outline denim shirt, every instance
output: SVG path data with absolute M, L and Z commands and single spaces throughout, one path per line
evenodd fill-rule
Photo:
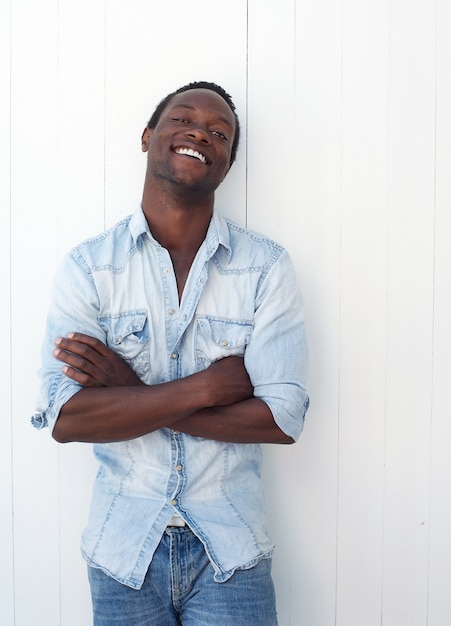
M 52 356 L 54 338 L 74 331 L 96 336 L 123 357 L 146 384 L 152 385 L 184 377 L 204 369 L 217 360 L 233 355 L 243 356 L 256 396 L 267 403 L 279 428 L 296 441 L 301 432 L 308 403 L 305 382 L 306 351 L 302 306 L 293 266 L 285 250 L 270 239 L 247 230 L 214 213 L 206 237 L 193 262 L 180 304 L 175 275 L 168 251 L 153 238 L 140 206 L 136 212 L 109 230 L 75 247 L 64 259 L 56 275 L 42 352 L 41 389 L 38 411 L 31 420 L 36 428 L 53 427 L 61 408 L 81 387 L 62 373 L 62 364 Z M 99 568 L 123 584 L 140 589 L 153 554 L 174 511 L 180 514 L 204 545 L 218 582 L 226 581 L 237 569 L 247 569 L 271 555 L 274 546 L 267 532 L 261 474 L 262 453 L 259 444 L 225 443 L 187 435 L 168 428 L 162 428 L 133 440 L 93 445 L 98 467 L 88 523 L 82 537 L 82 552 L 89 565 Z

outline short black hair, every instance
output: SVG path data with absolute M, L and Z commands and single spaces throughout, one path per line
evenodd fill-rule
M 230 108 L 234 116 L 236 123 L 235 135 L 232 146 L 230 163 L 235 162 L 240 136 L 240 124 L 235 105 L 232 100 L 230 95 L 220 86 L 212 82 L 204 81 L 198 81 L 196 82 L 192 82 L 179 88 L 162 99 L 156 108 L 148 122 L 147 128 L 151 129 L 155 128 L 159 121 L 162 113 L 175 95 L 187 91 L 197 89 L 206 89 L 215 92 L 223 98 Z

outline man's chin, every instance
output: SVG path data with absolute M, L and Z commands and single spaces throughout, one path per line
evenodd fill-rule
M 210 180 L 201 179 L 180 175 L 169 178 L 167 182 L 171 182 L 175 190 L 179 190 L 184 193 L 191 193 L 199 195 L 214 193 L 219 184 L 215 184 Z
M 191 171 L 183 171 L 170 169 L 166 167 L 159 167 L 155 165 L 148 172 L 155 178 L 164 181 L 166 185 L 171 187 L 172 192 L 190 193 L 198 195 L 206 195 L 214 193 L 221 181 L 214 181 L 202 175 L 196 175 Z

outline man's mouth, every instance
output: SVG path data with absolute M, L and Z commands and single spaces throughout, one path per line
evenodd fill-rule
M 176 148 L 175 151 L 177 154 L 190 156 L 199 160 L 203 163 L 206 164 L 207 160 L 205 156 L 201 153 L 197 151 L 190 148 L 182 147 L 180 148 Z

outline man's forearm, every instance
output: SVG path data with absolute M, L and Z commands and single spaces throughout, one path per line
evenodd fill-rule
M 280 443 L 289 444 L 294 442 L 292 438 L 286 435 L 276 424 L 271 411 L 265 402 L 256 398 L 252 398 L 229 406 L 214 407 L 202 409 L 178 421 L 175 428 L 181 432 L 195 436 L 226 442 L 237 443 Z
M 109 385 L 110 380 L 117 380 L 117 363 L 113 368 L 113 373 L 107 374 L 101 369 L 91 370 L 92 386 L 85 387 L 75 394 L 62 408 L 53 431 L 54 438 L 60 442 L 78 441 L 89 442 L 107 442 L 128 440 L 141 436 L 163 427 L 172 427 L 184 418 L 202 409 L 217 406 L 227 406 L 251 398 L 254 391 L 240 357 L 230 357 L 213 363 L 209 368 L 185 378 L 154 385 L 143 385 L 135 375 L 130 383 L 123 386 Z M 65 375 L 76 380 L 85 374 L 72 368 Z M 103 386 L 96 386 L 96 382 L 101 382 Z
M 150 386 L 84 388 L 75 394 L 62 408 L 53 431 L 53 437 L 60 442 L 76 441 L 98 443 L 128 440 L 141 436 L 165 426 L 171 427 L 183 418 L 208 405 L 208 396 L 193 376 L 171 382 Z

